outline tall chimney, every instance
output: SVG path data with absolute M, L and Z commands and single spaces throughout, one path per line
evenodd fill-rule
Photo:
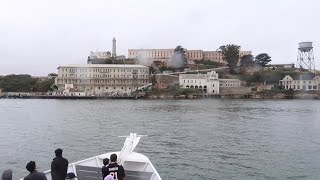
M 116 41 L 115 36 L 112 41 L 113 44 L 112 49 L 112 57 L 114 57 L 115 59 L 116 55 Z

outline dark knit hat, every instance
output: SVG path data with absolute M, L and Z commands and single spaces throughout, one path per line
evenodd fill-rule
M 26 169 L 30 172 L 33 172 L 34 171 L 36 166 L 35 161 L 31 161 L 26 165 Z

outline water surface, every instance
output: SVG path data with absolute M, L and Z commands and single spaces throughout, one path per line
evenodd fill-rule
M 320 179 L 320 101 L 304 100 L 219 100 L 215 99 L 199 100 L 34 100 L 0 99 L 0 171 L 9 168 L 13 169 L 16 180 L 28 174 L 24 167 L 29 160 L 35 160 L 39 169 L 43 171 L 49 169 L 56 148 L 61 147 L 64 151 L 64 156 L 71 162 L 94 156 L 110 151 L 116 151 L 121 149 L 124 139 L 118 138 L 119 135 L 126 135 L 133 132 L 150 136 L 141 140 L 136 150 L 141 153 L 147 155 L 164 180 L 211 179 Z

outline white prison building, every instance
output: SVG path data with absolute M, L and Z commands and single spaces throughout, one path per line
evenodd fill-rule
M 109 93 L 130 93 L 140 87 L 145 86 L 149 84 L 149 68 L 145 66 L 141 65 L 114 64 L 84 64 L 82 65 L 64 65 L 58 67 L 58 76 L 55 80 L 55 85 L 59 88 L 57 89 L 63 91 L 67 84 L 72 84 L 73 89 L 81 91 L 86 92 L 86 95 L 105 95 Z

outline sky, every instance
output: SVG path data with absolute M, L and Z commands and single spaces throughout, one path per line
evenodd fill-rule
M 242 50 L 251 50 L 255 56 L 260 53 L 268 53 L 272 58 L 272 63 L 296 63 L 299 42 L 308 41 L 314 42 L 314 52 L 317 69 L 320 69 L 320 9 L 320 0 L 198 0 L 194 1 L 188 0 L 27 0 L 0 0 L 0 75 L 15 74 L 30 74 L 36 76 L 44 76 L 51 72 L 56 73 L 58 65 L 73 64 L 85 64 L 90 51 L 94 50 L 105 51 L 112 51 L 112 38 L 117 37 L 117 55 L 123 54 L 127 56 L 127 49 L 144 48 L 174 48 L 178 45 L 188 49 L 217 50 L 221 45 L 230 44 L 240 45 Z

